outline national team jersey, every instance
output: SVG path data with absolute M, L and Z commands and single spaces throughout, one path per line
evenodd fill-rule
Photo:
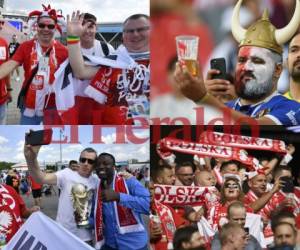
M 274 93 L 263 101 L 256 104 L 248 105 L 242 105 L 239 98 L 230 102 L 226 103 L 227 106 L 242 113 L 251 117 L 256 118 L 266 117 L 270 119 L 278 125 L 291 126 L 300 124 L 300 103 L 293 100 L 290 100 L 283 96 L 278 93 Z

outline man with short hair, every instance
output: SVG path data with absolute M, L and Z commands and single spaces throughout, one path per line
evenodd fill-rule
M 90 111 L 94 117 L 93 124 L 132 124 L 136 121 L 143 121 L 149 119 L 149 96 L 150 86 L 149 81 L 150 77 L 149 58 L 149 47 L 150 27 L 149 16 L 142 14 L 136 14 L 127 18 L 123 24 L 123 44 L 117 49 L 116 53 L 117 59 L 126 60 L 122 64 L 112 58 L 110 65 L 115 65 L 116 68 L 104 66 L 101 67 L 85 65 L 79 50 L 79 43 L 74 42 L 74 39 L 68 42 L 69 55 L 71 66 L 76 77 L 82 79 L 92 79 L 91 84 L 85 89 L 85 93 L 100 104 L 105 104 L 104 109 L 100 108 L 96 108 Z M 81 37 L 86 25 L 82 25 L 83 16 L 82 18 L 78 11 L 77 14 L 73 13 L 71 20 L 68 17 L 68 35 L 74 37 Z M 133 66 L 136 70 L 131 70 Z
M 247 238 L 246 234 L 244 230 L 238 223 L 234 222 L 230 222 L 226 224 L 221 228 L 220 236 L 221 246 L 221 250 L 244 250 L 246 243 Z
M 202 250 L 206 249 L 205 244 L 204 238 L 199 232 L 198 228 L 194 226 L 187 226 L 179 228 L 178 228 L 175 233 L 173 241 L 174 250 L 194 250 L 192 249 Z
M 289 86 L 289 91 L 283 95 L 289 99 L 294 100 L 300 103 L 300 63 L 299 56 L 300 50 L 300 33 L 297 33 L 292 39 L 289 44 L 288 53 L 287 63 L 289 74 L 289 81 L 290 79 Z
M 79 167 L 78 162 L 75 160 L 70 160 L 68 166 L 72 171 L 77 171 Z
M 216 180 L 214 176 L 211 171 L 206 170 L 202 170 L 200 171 L 196 171 L 195 174 L 195 178 L 194 182 L 195 186 L 205 187 L 214 186 L 216 185 Z
M 80 227 L 80 218 L 76 209 L 76 205 L 84 205 L 88 204 L 87 208 L 88 208 L 87 214 L 91 215 L 91 207 L 93 194 L 97 188 L 98 178 L 92 174 L 96 162 L 97 154 L 93 148 L 85 148 L 80 154 L 78 171 L 72 171 L 69 167 L 55 173 L 45 173 L 40 170 L 37 158 L 41 146 L 24 145 L 24 154 L 30 173 L 35 180 L 36 181 L 42 184 L 57 185 L 61 191 L 58 204 L 58 208 L 56 221 L 82 240 L 91 245 L 93 240 L 92 230 L 91 225 L 86 227 Z M 87 198 L 86 203 L 82 204 L 76 203 L 76 190 L 85 194 Z
M 238 174 L 239 172 L 239 164 L 238 162 L 234 160 L 229 160 L 231 161 L 226 161 L 222 162 L 220 169 L 221 175 L 224 176 L 224 174 L 230 173 L 231 174 Z
M 278 224 L 274 226 L 274 239 L 275 247 L 295 247 L 296 245 L 296 240 L 297 232 L 295 228 L 289 223 L 285 222 L 279 222 Z
M 18 106 L 21 111 L 21 117 L 20 124 L 25 125 L 37 125 L 42 122 L 45 124 L 61 124 L 60 118 L 57 112 L 55 98 L 53 83 L 55 78 L 54 75 L 59 66 L 67 57 L 67 49 L 59 42 L 54 39 L 55 30 L 59 27 L 58 25 L 56 13 L 49 5 L 48 7 L 44 6 L 44 10 L 38 14 L 36 21 L 37 27 L 37 32 L 36 37 L 21 44 L 14 56 L 0 67 L 0 80 L 8 75 L 19 66 L 23 65 L 25 77 L 21 91 Z M 29 13 L 29 17 L 36 15 L 37 11 Z
M 243 228 L 245 227 L 246 217 L 246 209 L 243 203 L 239 201 L 236 201 L 228 206 L 227 213 L 227 217 L 229 221 L 229 222 L 233 222 L 237 223 Z M 258 250 L 262 249 L 259 243 L 256 239 L 255 237 L 250 234 L 251 235 L 247 235 L 247 242 L 245 248 L 245 250 Z M 220 236 L 218 232 L 214 235 L 214 237 L 212 241 L 212 245 L 211 249 L 214 250 L 219 250 L 221 249 Z
M 100 184 L 98 188 L 98 194 L 101 193 L 101 199 L 97 198 L 97 204 L 95 217 L 96 225 L 96 248 L 100 245 L 101 239 L 105 239 L 104 247 L 102 246 L 101 250 L 121 250 L 125 249 L 130 250 L 147 250 L 148 234 L 142 218 L 142 214 L 149 215 L 150 207 L 150 195 L 148 189 L 142 186 L 142 184 L 134 178 L 125 179 L 116 172 L 115 160 L 114 156 L 108 153 L 102 153 L 98 156 L 95 170 L 97 175 L 100 179 Z M 103 232 L 97 230 L 102 225 L 97 219 L 100 213 L 101 206 L 102 207 L 103 221 L 104 225 Z
M 156 168 L 158 169 L 154 170 L 154 177 L 155 183 L 163 185 L 174 185 L 175 183 L 176 178 L 174 173 L 174 169 L 170 166 L 167 165 L 163 165 L 158 167 Z
M 195 169 L 194 165 L 190 162 L 181 162 L 183 163 L 178 163 L 176 167 L 175 168 L 175 172 L 176 178 L 175 185 L 180 186 L 180 185 L 185 186 L 190 186 L 193 184 L 194 180 L 194 175 Z

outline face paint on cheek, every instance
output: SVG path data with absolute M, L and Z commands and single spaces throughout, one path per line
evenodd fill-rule
M 240 48 L 238 56 L 240 58 L 242 58 L 246 60 L 246 62 L 242 62 L 237 64 L 236 69 L 236 84 L 238 88 L 240 87 L 241 83 L 241 78 L 243 73 L 247 70 L 246 68 L 246 64 L 250 57 L 251 53 L 251 47 L 247 46 L 243 46 L 245 47 Z

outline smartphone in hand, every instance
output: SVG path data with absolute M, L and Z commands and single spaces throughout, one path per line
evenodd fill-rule
M 211 69 L 215 69 L 220 71 L 220 73 L 218 74 L 214 74 L 212 77 L 212 79 L 222 79 L 226 80 L 227 79 L 226 70 L 226 65 L 225 58 L 215 58 L 210 61 Z
M 52 133 L 53 133 L 52 129 L 48 129 L 44 130 L 30 131 L 25 137 L 25 144 L 28 145 L 36 146 L 37 145 L 47 145 L 51 143 L 52 137 Z
M 283 191 L 281 192 L 288 193 L 292 193 L 294 192 L 294 188 L 293 179 L 287 176 L 282 176 L 281 178 L 280 176 L 280 181 L 281 179 L 284 183 L 284 185 L 281 190 Z

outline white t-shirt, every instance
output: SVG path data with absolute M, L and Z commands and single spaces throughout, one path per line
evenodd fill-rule
M 81 47 L 82 54 L 85 55 L 89 55 L 101 57 L 105 57 L 105 55 L 102 49 L 101 42 L 95 39 L 94 42 L 94 46 L 92 48 L 86 49 Z M 115 50 L 108 42 L 107 45 L 109 50 L 109 54 L 113 54 L 115 51 Z
M 66 228 L 69 231 L 84 241 L 89 241 L 93 239 L 92 231 L 91 229 L 77 228 L 75 220 L 73 210 L 74 212 L 73 205 L 71 195 L 71 190 L 73 185 L 79 183 L 83 184 L 83 185 L 87 186 L 88 190 L 96 190 L 98 181 L 98 179 L 96 176 L 92 175 L 88 178 L 83 177 L 78 174 L 79 173 L 68 168 L 64 169 L 64 170 L 56 172 L 57 180 L 57 185 L 59 189 L 60 187 L 61 193 L 59 198 L 57 216 L 56 221 Z

